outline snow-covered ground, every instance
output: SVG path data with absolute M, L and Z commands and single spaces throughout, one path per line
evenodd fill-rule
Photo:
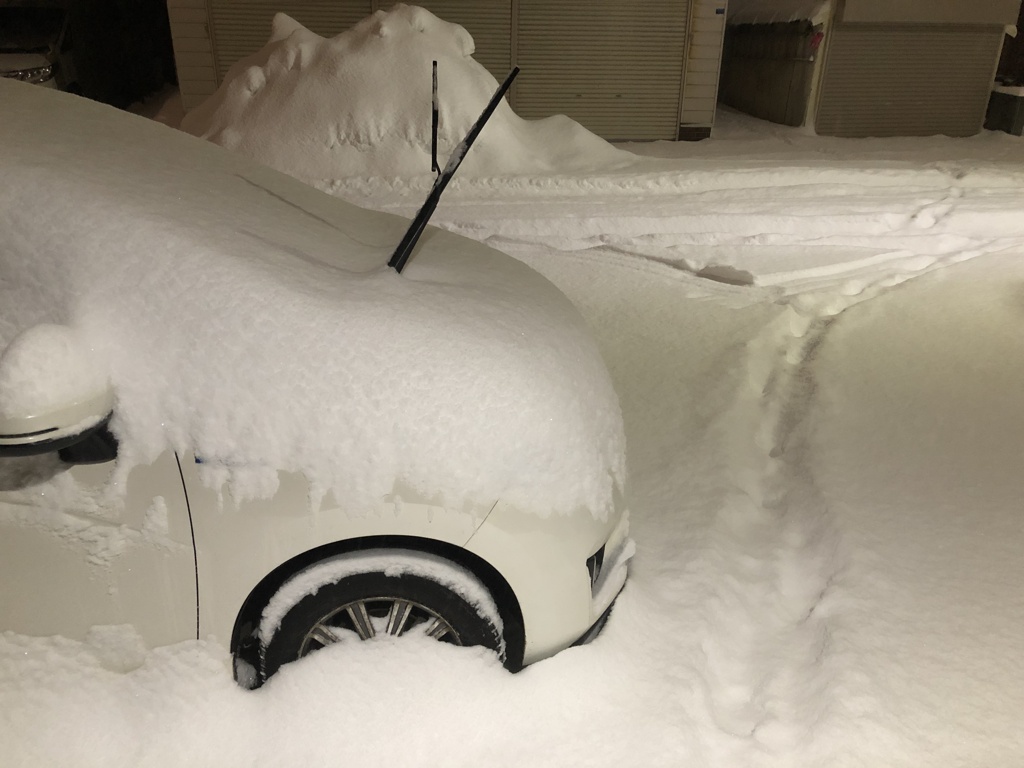
M 723 111 L 711 141 L 628 145 L 639 156 L 625 167 L 455 180 L 434 221 L 502 249 L 542 271 L 576 303 L 594 329 L 622 402 L 629 452 L 635 557 L 628 584 L 605 631 L 597 640 L 509 676 L 489 654 L 417 641 L 334 646 L 284 670 L 256 693 L 236 688 L 223 652 L 200 641 L 147 652 L 127 632 L 98 632 L 91 642 L 0 637 L 0 760 L 4 765 L 243 766 L 326 764 L 425 766 L 1024 766 L 1024 557 L 1024 140 L 990 132 L 968 139 L 829 140 Z M 412 215 L 430 183 L 424 176 L 328 179 L 319 186 L 365 205 Z

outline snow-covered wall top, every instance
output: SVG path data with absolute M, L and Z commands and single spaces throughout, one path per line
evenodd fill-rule
M 184 117 L 182 130 L 208 139 L 310 183 L 322 184 L 336 178 L 427 175 L 431 171 L 431 61 L 438 60 L 440 113 L 439 128 L 439 155 L 442 165 L 453 147 L 461 140 L 497 88 L 496 79 L 472 57 L 475 44 L 465 28 L 439 19 L 421 7 L 398 5 L 388 11 L 379 11 L 333 39 L 322 38 L 281 13 L 275 17 L 270 42 L 260 51 L 234 64 L 216 93 Z M 617 149 L 562 114 L 533 122 L 520 119 L 503 100 L 459 170 L 461 176 L 486 176 L 609 168 L 629 162 L 633 156 Z
M 830 10 L 830 0 L 729 0 L 727 20 L 729 24 L 786 22 L 801 20 L 809 20 L 815 24 L 823 23 L 828 17 Z
M 587 508 L 600 516 L 612 509 L 614 486 L 624 479 L 624 439 L 618 403 L 599 352 L 580 315 L 556 288 L 524 264 L 466 238 L 428 227 L 418 252 L 401 275 L 385 265 L 409 221 L 352 206 L 242 157 L 172 129 L 80 98 L 1 79 L 0 162 L 4 177 L 0 195 L 0 349 L 41 322 L 69 326 L 109 376 L 116 398 L 113 428 L 122 441 L 121 465 L 150 460 L 163 450 L 195 451 L 210 477 L 229 481 L 240 495 L 266 495 L 276 490 L 277 469 L 301 472 L 346 509 L 366 511 L 400 488 L 423 501 L 487 511 L 497 499 L 542 514 Z

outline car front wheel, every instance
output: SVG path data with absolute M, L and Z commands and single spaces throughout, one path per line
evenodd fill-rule
M 488 590 L 469 571 L 441 558 L 418 552 L 379 550 L 344 554 L 311 566 L 292 577 L 278 590 L 264 611 L 260 627 L 262 675 L 266 680 L 284 665 L 335 643 L 358 643 L 384 637 L 422 636 L 459 646 L 485 646 L 504 658 L 501 617 Z

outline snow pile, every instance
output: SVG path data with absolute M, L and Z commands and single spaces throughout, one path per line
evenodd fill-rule
M 378 12 L 330 40 L 316 35 L 283 14 L 276 15 L 270 42 L 260 51 L 236 63 L 214 95 L 184 117 L 181 128 L 307 182 L 323 187 L 340 178 L 430 174 L 431 167 L 431 60 L 438 62 L 440 112 L 438 141 L 441 165 L 467 132 L 498 87 L 494 77 L 472 57 L 475 43 L 463 27 L 441 20 L 421 7 L 401 5 Z M 503 99 L 460 169 L 460 176 L 527 174 L 615 167 L 628 163 L 633 156 L 612 146 L 562 114 L 533 122 L 520 119 Z
M 402 276 L 384 265 L 408 223 L 400 218 L 358 209 L 187 135 L 77 99 L 4 82 L 3 160 L 6 183 L 0 193 L 0 226 L 8 235 L 2 251 L 0 344 L 37 323 L 67 322 L 106 361 L 117 399 L 113 428 L 122 442 L 121 471 L 170 447 L 198 454 L 211 481 L 229 481 L 236 496 L 270 495 L 277 487 L 277 470 L 302 472 L 320 494 L 330 491 L 344 510 L 371 510 L 400 486 L 417 497 L 457 508 L 489 509 L 496 499 L 542 514 L 587 508 L 600 517 L 612 508 L 613 488 L 624 475 L 621 415 L 604 365 L 583 320 L 564 296 L 530 268 L 475 243 L 431 228 Z M 32 189 L 45 206 L 21 205 L 23 189 Z

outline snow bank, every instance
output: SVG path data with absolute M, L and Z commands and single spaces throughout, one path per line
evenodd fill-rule
M 266 495 L 276 490 L 277 470 L 301 472 L 345 509 L 371 510 L 400 483 L 425 499 L 457 508 L 491 506 L 496 498 L 544 514 L 586 508 L 601 516 L 612 508 L 613 486 L 624 478 L 622 420 L 608 374 L 587 328 L 568 300 L 536 273 L 519 262 L 465 239 L 431 228 L 402 276 L 384 265 L 408 223 L 403 219 L 356 208 L 187 135 L 89 102 L 15 83 L 1 83 L 5 112 L 0 147 L 6 183 L 0 193 L 0 228 L 8 235 L 0 254 L 0 345 L 37 323 L 63 322 L 77 329 L 108 367 L 117 400 L 113 428 L 122 442 L 122 470 L 170 447 L 200 455 L 211 478 L 228 479 L 237 496 Z M 25 188 L 47 205 L 24 206 Z
M 344 176 L 427 176 L 431 170 L 431 60 L 438 61 L 439 97 L 439 156 L 442 166 L 498 87 L 495 78 L 472 57 L 475 43 L 463 27 L 442 20 L 420 7 L 397 5 L 389 11 L 379 11 L 332 39 L 321 38 L 282 13 L 275 17 L 271 39 L 263 49 L 235 64 L 215 94 L 183 118 L 182 129 L 320 187 Z M 520 119 L 503 100 L 459 170 L 461 177 L 541 173 L 605 168 L 627 164 L 633 156 L 612 146 L 562 114 L 533 122 Z

